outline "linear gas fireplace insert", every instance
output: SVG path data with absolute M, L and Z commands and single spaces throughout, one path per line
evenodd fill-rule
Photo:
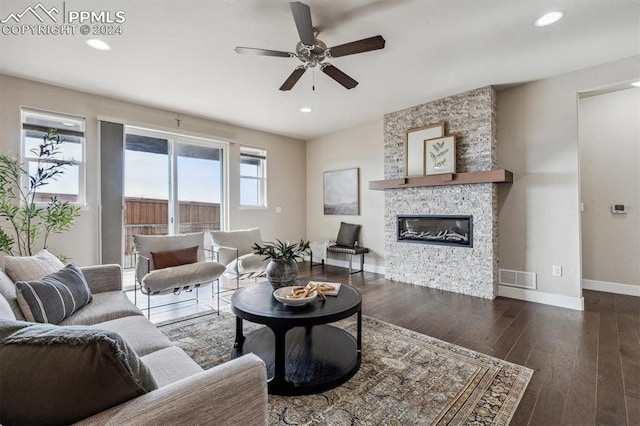
M 404 242 L 469 247 L 473 247 L 473 217 L 469 215 L 458 216 L 448 215 L 397 215 L 397 241 Z

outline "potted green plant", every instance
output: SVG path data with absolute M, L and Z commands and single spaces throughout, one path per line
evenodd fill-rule
M 4 219 L 4 227 L 0 227 L 0 251 L 13 255 L 29 256 L 41 248 L 47 248 L 48 239 L 51 234 L 60 233 L 69 229 L 79 215 L 80 208 L 67 201 L 61 201 L 55 196 L 45 203 L 36 203 L 36 195 L 39 189 L 60 177 L 67 166 L 75 164 L 74 159 L 62 159 L 60 146 L 64 141 L 56 129 L 50 129 L 43 137 L 42 144 L 30 151 L 38 157 L 34 175 L 30 173 L 18 158 L 4 154 L 0 155 L 0 217 Z
M 262 245 L 254 243 L 253 249 L 254 253 L 265 256 L 264 260 L 271 259 L 266 269 L 266 275 L 268 280 L 275 289 L 283 287 L 295 285 L 298 272 L 297 259 L 303 260 L 303 254 L 309 252 L 309 242 L 301 239 L 299 243 L 291 244 L 287 241 L 276 240 L 276 242 L 266 242 Z

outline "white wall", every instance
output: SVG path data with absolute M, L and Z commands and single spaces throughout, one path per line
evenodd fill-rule
M 229 230 L 258 226 L 262 228 L 263 238 L 297 240 L 304 237 L 306 230 L 305 143 L 298 140 L 195 117 L 183 116 L 180 128 L 176 128 L 176 114 L 171 112 L 21 79 L 0 75 L 0 152 L 20 153 L 20 107 L 26 107 L 86 117 L 87 206 L 71 231 L 51 239 L 49 247 L 52 252 L 68 254 L 79 266 L 99 263 L 98 240 L 100 222 L 99 207 L 98 147 L 97 124 L 98 117 L 106 117 L 125 123 L 134 123 L 154 128 L 183 132 L 231 142 L 229 156 L 230 161 Z M 239 205 L 238 189 L 239 185 L 239 144 L 266 148 L 268 157 L 268 209 L 254 210 L 240 210 Z M 275 206 L 282 206 L 282 214 L 275 214 Z
M 368 181 L 384 179 L 384 156 L 383 123 L 382 119 L 346 130 L 307 141 L 307 237 L 311 240 L 336 240 L 340 222 L 361 224 L 360 245 L 367 247 L 372 251 L 365 257 L 365 270 L 383 272 L 384 262 L 384 192 L 368 190 Z M 360 216 L 324 215 L 323 208 L 323 172 L 344 169 L 356 167 L 360 169 Z
M 579 115 L 581 199 L 585 206 L 582 216 L 582 270 L 584 279 L 640 286 L 640 87 L 581 98 L 579 102 Z M 626 204 L 629 210 L 628 214 L 611 214 L 611 204 Z
M 510 291 L 508 296 L 581 309 L 581 259 L 578 152 L 578 93 L 606 87 L 618 82 L 640 80 L 640 55 L 595 67 L 498 91 L 498 166 L 514 172 L 514 184 L 499 186 L 499 268 L 536 272 L 538 277 L 538 291 Z M 307 141 L 307 235 L 311 240 L 330 238 L 336 235 L 340 220 L 363 223 L 363 243 L 374 250 L 376 264 L 384 265 L 383 236 L 383 221 L 383 192 L 366 190 L 367 181 L 383 179 L 382 120 Z M 322 210 L 322 171 L 361 166 L 361 217 L 324 216 Z M 563 266 L 563 277 L 552 277 L 552 265 Z
M 498 92 L 498 162 L 500 167 L 515 172 L 513 185 L 499 186 L 499 267 L 538 273 L 538 292 L 581 300 L 581 262 L 578 161 L 578 93 L 604 87 L 621 81 L 632 81 L 640 76 L 640 55 L 630 58 L 504 90 Z M 552 265 L 563 266 L 563 277 L 552 277 Z

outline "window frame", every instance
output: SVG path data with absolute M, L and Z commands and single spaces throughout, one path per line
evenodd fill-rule
M 238 197 L 239 207 L 243 209 L 264 209 L 268 208 L 267 188 L 267 150 L 263 148 L 242 145 L 240 146 L 239 163 L 239 178 Z M 242 182 L 244 178 L 258 182 L 258 204 L 243 204 L 242 199 Z M 260 166 L 258 176 L 243 175 L 242 170 L 243 158 L 256 159 L 260 161 Z
M 74 201 L 69 201 L 72 205 L 79 206 L 83 209 L 87 207 L 86 190 L 86 119 L 83 117 L 59 113 L 28 108 L 21 108 L 21 133 L 20 160 L 28 172 L 30 164 L 38 162 L 38 157 L 33 155 L 27 147 L 27 131 L 49 132 L 47 131 L 52 128 L 57 129 L 61 137 L 70 136 L 78 138 L 81 152 L 79 158 L 71 157 L 78 169 L 78 188 L 77 199 Z M 81 130 L 70 130 L 62 126 L 45 126 L 26 122 L 28 116 L 38 116 L 43 117 L 64 123 L 65 121 L 72 122 L 77 122 L 80 126 Z M 67 198 L 69 194 L 52 193 L 51 194 L 63 200 Z M 45 205 L 50 201 L 40 200 L 36 200 L 35 205 Z M 24 176 L 24 184 L 28 185 L 28 176 Z

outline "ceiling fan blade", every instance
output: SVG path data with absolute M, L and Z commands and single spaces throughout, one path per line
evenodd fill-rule
M 311 17 L 310 9 L 306 4 L 299 2 L 291 2 L 290 7 L 301 41 L 305 46 L 314 46 L 315 40 Z
M 305 72 L 306 70 L 307 69 L 302 66 L 297 68 L 296 68 L 282 85 L 278 90 L 285 91 L 291 90 Z
M 347 89 L 351 89 L 357 86 L 358 82 L 334 66 L 330 64 L 323 64 L 322 71 L 337 82 L 343 86 Z
M 240 54 L 245 54 L 263 56 L 286 57 L 291 57 L 295 56 L 294 54 L 287 52 L 270 50 L 257 48 L 241 47 L 237 47 L 233 50 Z
M 380 35 L 352 42 L 329 48 L 329 55 L 334 58 L 381 49 L 385 48 L 385 39 Z

